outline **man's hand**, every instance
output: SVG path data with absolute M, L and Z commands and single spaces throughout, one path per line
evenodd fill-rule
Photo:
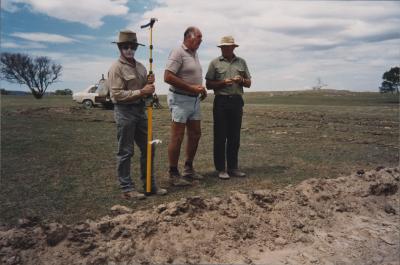
M 207 96 L 207 91 L 205 88 L 204 91 L 199 95 L 201 95 L 200 98 L 201 101 L 205 99 Z
M 154 74 L 149 74 L 147 77 L 147 84 L 153 84 L 155 82 L 155 78 Z
M 191 88 L 192 92 L 198 95 L 200 94 L 207 93 L 206 90 L 206 88 L 204 86 L 200 85 L 192 85 Z
M 200 95 L 200 99 L 202 100 L 206 98 L 207 96 L 207 91 L 205 87 L 201 85 L 193 85 L 192 88 L 193 93 L 198 94 L 196 95 Z
M 230 79 L 224 79 L 223 82 L 223 86 L 229 86 L 233 84 L 234 80 L 229 78 Z
M 141 90 L 140 89 L 141 95 L 145 96 L 149 96 L 153 94 L 155 92 L 155 88 L 154 84 L 149 84 L 145 85 Z
M 233 81 L 234 82 L 239 84 L 243 84 L 244 80 L 244 78 L 242 76 L 238 75 L 237 75 L 232 79 Z

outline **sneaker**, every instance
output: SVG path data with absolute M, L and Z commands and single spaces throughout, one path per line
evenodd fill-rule
M 196 180 L 200 180 L 204 179 L 204 177 L 196 172 L 194 169 L 195 168 L 185 166 L 183 173 L 183 177 L 192 179 Z
M 156 195 L 158 195 L 162 196 L 167 194 L 168 193 L 166 189 L 160 188 L 158 188 L 155 192 Z
M 124 199 L 131 200 L 131 199 L 135 199 L 142 200 L 146 198 L 144 194 L 136 191 L 134 189 L 133 191 L 123 192 L 124 193 L 120 196 Z
M 233 170 L 228 170 L 228 174 L 232 177 L 246 177 L 246 174 L 243 172 L 242 172 L 237 169 L 231 169 Z
M 179 172 L 169 172 L 169 176 L 170 184 L 173 186 L 180 187 L 187 186 L 191 186 L 192 184 L 186 180 L 182 178 L 182 177 Z
M 231 177 L 224 171 L 219 171 L 218 173 L 218 177 L 221 179 L 228 179 Z

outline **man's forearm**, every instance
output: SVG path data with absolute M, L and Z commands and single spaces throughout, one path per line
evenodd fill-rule
M 244 78 L 242 83 L 244 83 L 242 85 L 247 88 L 249 88 L 251 85 L 251 79 L 248 79 Z
M 208 80 L 208 78 L 206 81 L 206 85 L 207 89 L 211 90 L 212 89 L 221 89 L 225 87 L 225 83 L 224 80 Z
M 166 70 L 164 74 L 164 81 L 169 84 L 173 86 L 191 93 L 195 93 L 192 86 L 178 77 L 170 71 Z
M 143 97 L 140 90 L 125 90 L 122 88 L 111 88 L 114 99 L 118 102 L 128 102 L 135 101 Z

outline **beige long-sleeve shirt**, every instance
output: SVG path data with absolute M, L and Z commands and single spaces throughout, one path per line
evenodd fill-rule
M 123 103 L 121 104 L 139 103 L 141 99 L 140 92 L 139 90 L 143 88 L 147 83 L 147 71 L 145 67 L 141 63 L 137 61 L 133 64 L 129 62 L 123 57 L 121 56 L 117 61 L 113 63 L 108 73 L 108 84 L 110 89 L 110 93 L 111 99 L 113 103 Z

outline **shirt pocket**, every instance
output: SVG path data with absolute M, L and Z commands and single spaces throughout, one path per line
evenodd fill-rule
M 245 71 L 244 67 L 240 66 L 236 66 L 234 67 L 233 68 L 233 72 L 234 76 L 237 76 L 238 75 L 244 78 L 248 78 L 247 75 L 246 71 Z
M 134 74 L 125 74 L 124 73 L 123 78 L 125 85 L 124 90 L 136 90 L 138 86 L 138 77 Z
M 216 78 L 217 80 L 221 80 L 227 78 L 227 69 L 223 68 L 217 68 L 215 72 L 216 76 Z

